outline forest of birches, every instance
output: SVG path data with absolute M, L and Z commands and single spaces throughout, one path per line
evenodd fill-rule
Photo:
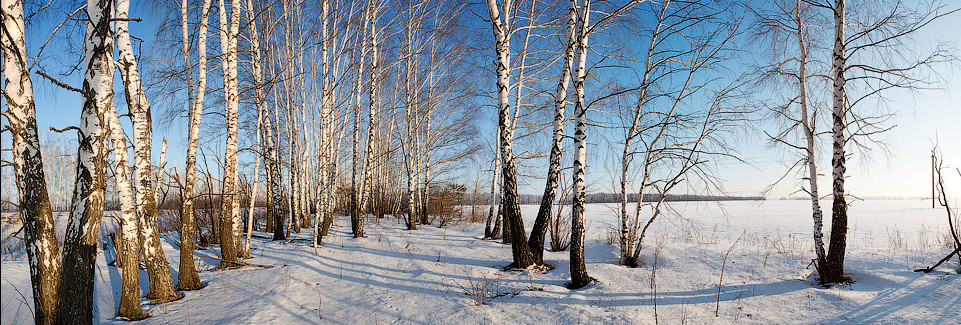
M 942 42 L 929 47 L 914 39 L 930 23 L 959 11 L 952 1 L 738 0 L 559 0 L 396 0 L 145 0 L 29 1 L 2 0 L 4 97 L 3 207 L 17 213 L 29 266 L 36 323 L 92 323 L 94 267 L 100 241 L 109 240 L 119 251 L 115 264 L 124 276 L 117 317 L 144 319 L 137 267 L 141 257 L 149 275 L 150 302 L 179 300 L 182 291 L 202 289 L 191 250 L 218 245 L 220 269 L 246 266 L 253 230 L 279 241 L 306 232 L 313 245 L 322 245 L 335 218 L 349 219 L 353 237 L 364 237 L 364 225 L 370 218 L 392 218 L 407 230 L 463 222 L 486 223 L 484 237 L 511 242 L 510 268 L 552 268 L 542 260 L 545 244 L 558 251 L 570 246 L 571 289 L 592 283 L 584 263 L 585 203 L 617 203 L 618 226 L 612 233 L 622 264 L 636 267 L 649 227 L 677 199 L 730 199 L 722 185 L 721 165 L 742 160 L 736 147 L 743 136 L 760 137 L 773 155 L 788 162 L 783 174 L 811 204 L 815 268 L 823 285 L 844 282 L 847 160 L 873 147 L 875 136 L 891 128 L 888 93 L 938 88 L 938 70 L 956 63 L 957 50 Z M 79 98 L 80 116 L 49 122 L 51 108 L 36 105 L 34 88 L 43 89 L 37 100 L 51 93 Z M 170 233 L 178 239 L 181 263 L 169 266 L 159 241 Z M 519 204 L 540 205 L 530 234 L 526 233 Z M 106 238 L 98 238 L 106 218 L 120 226 Z M 826 246 L 821 216 L 832 218 Z M 56 222 L 67 226 L 61 242 L 55 233 Z M 518 187 L 536 188 L 536 193 L 520 194 Z M 819 188 L 818 173 L 832 180 Z M 588 185 L 611 193 L 586 193 Z M 818 198 L 830 198 L 831 206 L 821 207 Z M 155 134 L 154 128 L 185 131 Z M 170 268 L 178 268 L 176 283 Z

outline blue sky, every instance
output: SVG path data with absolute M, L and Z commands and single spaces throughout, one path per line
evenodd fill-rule
M 887 154 L 874 150 L 867 156 L 856 156 L 849 164 L 848 191 L 857 196 L 900 196 L 917 197 L 930 195 L 930 150 L 932 141 L 938 138 L 946 161 L 952 168 L 961 167 L 961 65 L 956 64 L 938 71 L 944 79 L 943 89 L 922 91 L 918 93 L 894 91 L 888 95 L 891 107 L 898 113 L 891 122 L 897 126 L 882 137 L 890 145 Z M 726 190 L 735 195 L 757 195 L 779 178 L 790 161 L 781 149 L 772 149 L 760 134 L 738 140 L 736 148 L 751 165 L 730 162 L 719 165 L 719 172 Z M 43 137 L 50 126 L 61 127 L 77 123 L 80 112 L 79 95 L 55 87 L 39 76 L 34 75 L 39 128 Z M 169 125 L 160 125 L 158 116 L 166 103 L 154 102 L 155 160 L 159 154 L 160 140 L 167 138 L 170 146 L 167 155 L 169 164 L 182 167 L 187 126 L 186 119 L 181 119 Z M 68 43 L 77 44 L 83 33 L 82 28 L 60 30 L 41 63 L 51 73 L 63 71 L 63 66 L 76 64 L 77 55 L 63 55 L 69 50 Z M 954 14 L 934 23 L 923 30 L 915 37 L 920 44 L 932 44 L 939 41 L 951 42 L 956 50 L 961 44 L 961 36 L 957 26 L 961 26 L 961 14 Z M 52 29 L 72 10 L 52 8 L 52 12 L 37 17 L 37 23 L 28 27 L 28 45 L 34 52 L 46 39 Z M 602 165 L 589 169 L 590 192 L 613 192 L 611 177 Z M 131 34 L 149 42 L 154 38 L 156 25 L 148 22 L 141 23 L 131 22 Z M 789 180 L 783 182 L 771 193 L 772 197 L 786 196 L 797 188 L 797 181 Z M 521 184 L 520 192 L 532 194 L 542 192 L 542 181 L 530 180 Z M 952 172 L 949 177 L 949 188 L 957 189 L 954 197 L 961 193 L 961 177 Z M 131 10 L 131 17 L 151 17 L 156 14 L 135 5 Z M 62 80 L 79 88 L 81 79 L 78 73 Z M 492 123 L 482 122 L 483 134 L 492 134 Z M 593 138 L 594 148 L 608 147 L 599 138 Z M 827 189 L 830 183 L 827 177 L 820 180 L 823 188 Z M 489 35 L 482 25 L 473 30 Z M 764 129 L 771 126 L 761 123 L 755 127 Z M 122 94 L 118 77 L 116 91 Z M 591 155 L 587 164 L 597 164 L 590 162 L 598 156 Z M 8 136 L 3 137 L 4 146 L 8 146 Z M 66 41 L 67 35 L 74 35 L 73 40 Z M 151 51 L 149 45 L 144 45 L 144 51 Z M 820 165 L 829 165 L 825 159 Z M 121 114 L 127 109 L 120 107 Z M 534 172 L 544 169 L 535 167 Z M 493 118 L 493 113 L 484 115 Z

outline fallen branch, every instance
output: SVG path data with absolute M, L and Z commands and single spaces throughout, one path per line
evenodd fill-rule
M 949 260 L 956 254 L 961 254 L 961 247 L 959 247 L 938 262 L 934 265 L 927 268 L 915 269 L 914 272 L 920 272 L 929 273 L 933 271 L 933 270 L 945 262 Z
M 245 266 L 252 266 L 256 267 L 265 268 L 265 269 L 274 267 L 274 265 L 265 265 L 250 263 L 238 261 L 227 261 L 216 257 L 208 256 L 204 256 L 204 257 L 220 261 L 226 263 L 230 263 Z

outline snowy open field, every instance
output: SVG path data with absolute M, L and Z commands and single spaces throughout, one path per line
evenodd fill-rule
M 414 323 L 419 324 L 504 323 L 602 324 L 691 323 L 828 323 L 961 324 L 961 276 L 950 271 L 958 266 L 957 260 L 929 274 L 914 273 L 912 269 L 929 265 L 949 251 L 944 244 L 947 228 L 943 209 L 930 209 L 930 201 L 899 201 L 859 201 L 852 204 L 846 272 L 857 282 L 829 289 L 817 286 L 807 267 L 812 257 L 810 203 L 806 201 L 759 201 L 674 203 L 683 218 L 673 216 L 658 220 L 644 248 L 645 265 L 634 269 L 616 265 L 616 248 L 608 243 L 608 228 L 615 223 L 614 205 L 593 204 L 588 207 L 587 268 L 597 282 L 585 289 L 570 291 L 564 286 L 569 277 L 567 252 L 546 252 L 545 260 L 557 268 L 543 274 L 500 270 L 510 262 L 510 246 L 481 239 L 483 224 L 460 224 L 441 229 L 430 226 L 407 232 L 395 219 L 370 220 L 366 238 L 350 239 L 348 219 L 341 217 L 324 245 L 315 251 L 306 240 L 278 242 L 254 238 L 251 263 L 275 265 L 269 269 L 246 267 L 234 270 L 209 270 L 214 263 L 205 256 L 218 256 L 216 248 L 196 251 L 204 289 L 186 293 L 185 299 L 161 305 L 144 305 L 152 317 L 138 323 L 222 324 L 315 323 L 346 324 Z M 2 264 L 2 324 L 32 323 L 29 277 L 25 259 L 13 260 L 5 255 Z M 119 273 L 99 254 L 95 313 L 102 323 L 128 323 L 114 318 L 120 283 Z M 178 254 L 173 237 L 163 243 L 176 278 Z M 526 225 L 530 228 L 537 206 L 523 206 Z M 719 282 L 724 255 L 740 237 L 727 260 L 718 296 Z M 146 272 L 142 271 L 142 286 L 146 293 Z M 4 224 L 4 237 L 12 231 Z M 307 232 L 294 237 L 307 238 Z

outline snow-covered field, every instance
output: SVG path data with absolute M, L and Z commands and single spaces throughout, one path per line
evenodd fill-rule
M 430 226 L 408 232 L 394 219 L 370 220 L 366 238 L 350 239 L 348 219 L 341 217 L 324 245 L 315 251 L 306 240 L 278 242 L 254 238 L 251 263 L 275 265 L 269 269 L 250 267 L 232 270 L 209 270 L 217 249 L 196 251 L 202 279 L 207 285 L 203 290 L 188 292 L 183 300 L 145 307 L 152 316 L 140 323 L 219 324 L 322 323 L 341 324 L 373 324 L 396 323 L 435 324 L 489 323 L 554 324 L 737 323 L 868 323 L 961 324 L 961 276 L 950 271 L 958 266 L 957 260 L 927 275 L 911 270 L 933 263 L 949 251 L 944 243 L 947 230 L 944 212 L 923 201 L 858 201 L 852 205 L 846 270 L 856 283 L 826 289 L 816 285 L 808 267 L 812 256 L 810 206 L 808 201 L 675 202 L 674 206 L 684 217 L 671 216 L 658 221 L 644 248 L 645 265 L 634 269 L 616 265 L 617 248 L 608 244 L 608 230 L 615 222 L 614 205 L 593 204 L 588 207 L 587 268 L 597 283 L 578 291 L 565 288 L 569 273 L 567 252 L 546 252 L 545 260 L 557 267 L 544 274 L 501 270 L 510 262 L 510 247 L 494 241 L 480 240 L 484 225 L 460 224 L 441 229 Z M 25 261 L 4 257 L 2 264 L 2 324 L 31 323 L 29 276 Z M 120 283 L 119 274 L 100 253 L 98 260 L 96 317 L 103 323 L 127 323 L 114 318 Z M 176 279 L 178 252 L 168 240 L 164 245 Z M 529 228 L 537 206 L 522 207 Z M 720 282 L 723 256 L 732 248 Z M 142 286 L 146 292 L 146 273 L 142 272 Z M 307 232 L 294 237 L 307 239 Z

